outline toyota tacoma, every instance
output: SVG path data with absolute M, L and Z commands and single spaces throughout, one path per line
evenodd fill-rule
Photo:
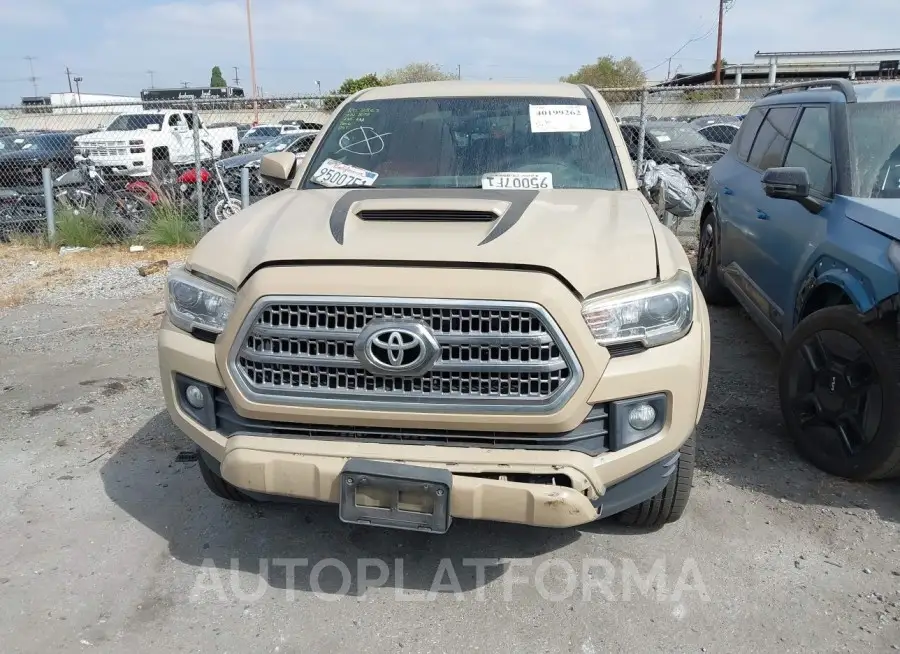
M 266 181 L 283 189 L 211 230 L 167 284 L 167 312 L 159 333 L 159 360 L 167 408 L 173 420 L 198 446 L 200 472 L 211 491 L 225 499 L 245 501 L 292 498 L 332 503 L 343 522 L 444 533 L 456 517 L 566 528 L 614 515 L 629 526 L 658 527 L 682 516 L 692 485 L 696 429 L 706 397 L 710 344 L 708 313 L 683 248 L 640 193 L 622 135 L 607 104 L 595 90 L 581 85 L 441 82 L 366 89 L 350 96 L 337 108 L 302 161 L 289 152 L 268 154 L 259 168 Z

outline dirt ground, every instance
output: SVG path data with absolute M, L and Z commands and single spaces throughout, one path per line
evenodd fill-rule
M 331 506 L 233 505 L 212 496 L 203 485 L 189 445 L 163 413 L 155 350 L 155 328 L 162 312 L 161 281 L 148 281 L 131 295 L 97 292 L 30 294 L 0 311 L 0 496 L 0 652 L 202 652 L 448 652 L 471 651 L 572 652 L 847 652 L 900 650 L 900 483 L 854 484 L 825 476 L 798 458 L 783 433 L 775 392 L 777 356 L 740 309 L 712 309 L 713 351 L 709 398 L 699 434 L 698 468 L 690 507 L 682 521 L 654 533 L 626 530 L 604 521 L 575 530 L 547 530 L 459 521 L 442 537 L 348 527 Z M 107 287 L 100 268 L 65 281 L 73 288 Z

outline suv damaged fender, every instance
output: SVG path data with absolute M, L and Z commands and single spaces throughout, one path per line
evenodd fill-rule
M 454 517 L 566 527 L 613 515 L 632 525 L 661 525 L 682 516 L 693 473 L 694 433 L 705 399 L 709 357 L 709 319 L 686 256 L 673 234 L 659 223 L 637 186 L 620 133 L 603 99 L 584 86 L 474 84 L 452 82 L 369 89 L 342 104 L 301 163 L 266 156 L 260 168 L 268 183 L 288 186 L 207 233 L 182 271 L 172 273 L 168 283 L 168 313 L 159 335 L 160 368 L 169 413 L 201 451 L 201 471 L 211 491 L 231 500 L 295 498 L 332 502 L 344 522 L 444 533 Z

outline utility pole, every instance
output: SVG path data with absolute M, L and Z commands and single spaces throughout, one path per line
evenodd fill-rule
M 77 76 L 74 79 L 77 91 L 78 103 L 79 107 L 81 104 L 81 99 L 80 84 L 83 80 L 83 77 Z
M 722 82 L 722 53 L 723 27 L 725 4 L 726 0 L 719 0 L 718 32 L 717 41 L 716 67 L 715 78 L 715 84 L 719 86 Z
M 66 67 L 66 73 L 68 80 L 68 85 L 70 94 L 71 93 L 73 92 L 72 83 L 72 74 L 69 68 L 70 67 Z
M 183 88 L 188 88 L 189 84 L 189 82 L 185 81 L 180 82 L 182 83 Z
M 240 81 L 238 74 L 238 67 L 234 65 L 233 69 L 235 74 L 234 79 L 234 85 L 239 87 Z
M 35 58 L 32 56 L 26 56 L 25 58 L 29 63 L 30 71 L 31 75 L 28 80 L 32 83 L 34 91 L 34 97 L 38 96 L 37 78 L 34 73 L 33 62 Z
M 459 63 L 457 67 L 458 69 L 458 74 L 457 76 L 458 80 L 461 80 L 461 66 Z
M 150 89 L 154 88 L 154 75 L 155 71 L 152 70 L 148 70 L 146 71 L 149 76 L 150 80 Z
M 251 0 L 246 0 L 246 8 L 249 46 L 250 56 L 251 78 L 251 83 L 253 91 L 254 125 L 257 125 L 259 121 L 259 112 L 257 94 L 258 89 L 257 84 L 255 64 L 254 46 L 252 26 L 251 5 Z

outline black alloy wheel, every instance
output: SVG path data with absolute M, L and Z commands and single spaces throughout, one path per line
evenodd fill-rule
M 801 322 L 787 343 L 782 354 L 779 389 L 784 420 L 800 452 L 816 466 L 833 475 L 860 480 L 900 476 L 900 347 L 889 323 L 866 325 L 853 307 L 839 306 L 819 310 Z

